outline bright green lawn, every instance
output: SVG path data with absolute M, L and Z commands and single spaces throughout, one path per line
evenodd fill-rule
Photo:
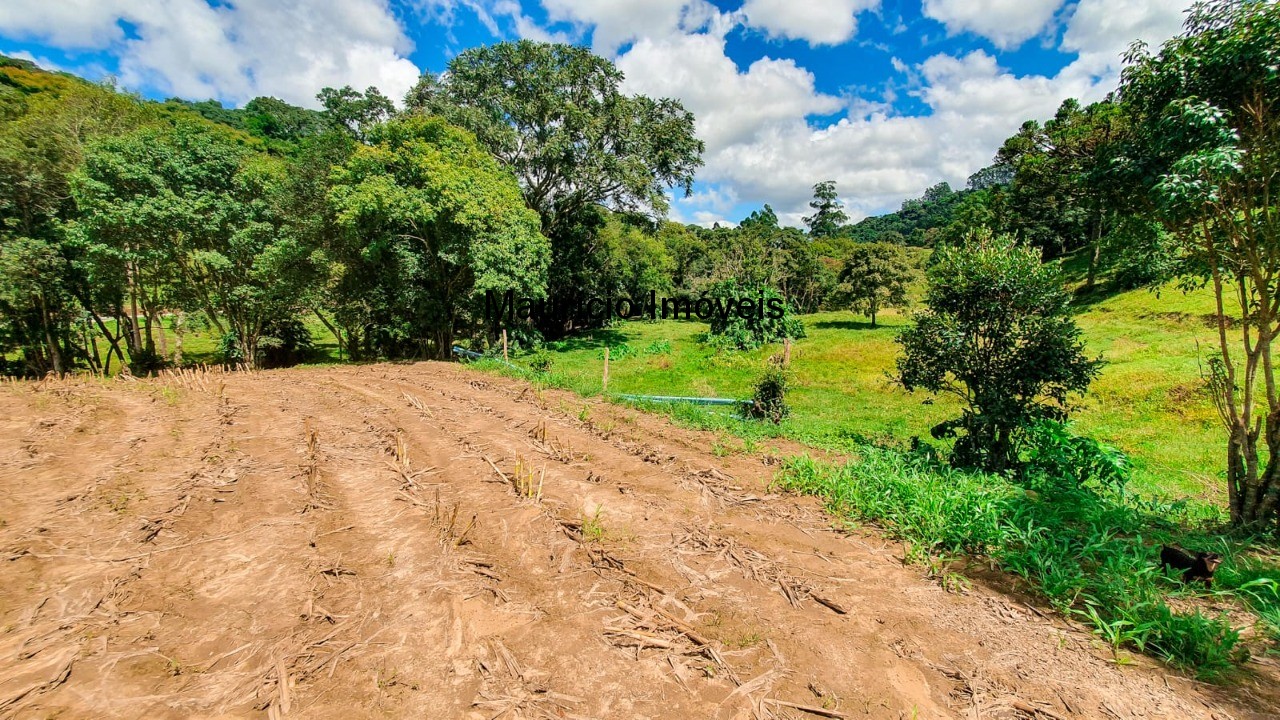
M 1220 501 L 1223 496 L 1219 471 L 1224 454 L 1221 427 L 1209 398 L 1203 393 L 1197 358 L 1213 348 L 1214 332 L 1204 317 L 1211 311 L 1212 298 L 1206 291 L 1187 296 L 1173 289 L 1158 296 L 1147 291 L 1124 293 L 1081 308 L 1078 316 L 1090 353 L 1100 353 L 1109 362 L 1075 414 L 1078 430 L 1123 448 L 1135 461 L 1135 488 Z M 906 446 L 913 434 L 927 440 L 931 426 L 958 413 L 951 398 L 906 393 L 889 381 L 898 349 L 893 340 L 906 321 L 902 313 L 884 312 L 877 328 L 845 311 L 804 316 L 808 336 L 793 345 L 795 385 L 788 398 L 793 411 L 779 434 L 822 446 L 839 447 L 861 440 Z M 637 354 L 610 361 L 610 393 L 747 398 L 766 358 L 780 349 L 776 345 L 745 353 L 719 355 L 696 340 L 708 328 L 704 322 L 630 322 L 551 346 L 557 381 L 585 394 L 599 393 L 603 364 L 601 346 L 625 343 Z M 758 435 L 742 423 L 712 422 L 735 434 Z M 684 417 L 727 411 L 680 408 L 675 413 Z M 646 353 L 647 346 L 669 341 L 670 352 Z M 514 359 L 518 365 L 527 365 L 527 357 Z

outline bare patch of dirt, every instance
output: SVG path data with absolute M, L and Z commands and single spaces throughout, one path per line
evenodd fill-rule
M 1094 638 L 983 582 L 955 595 L 901 562 L 900 548 L 874 534 L 838 532 L 812 500 L 771 492 L 772 458 L 802 450 L 781 441 L 764 453 L 716 457 L 711 434 L 676 428 L 657 417 L 443 364 L 427 363 L 230 374 L 178 374 L 155 380 L 0 385 L 0 717 L 865 718 L 1264 718 L 1277 711 L 1273 668 L 1265 665 L 1228 690 L 1205 686 L 1139 657 L 1120 664 Z

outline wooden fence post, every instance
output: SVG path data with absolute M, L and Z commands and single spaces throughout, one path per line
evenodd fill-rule
M 503 354 L 504 362 L 509 362 L 508 351 L 508 345 L 507 332 L 505 328 L 502 331 L 502 340 Z
M 604 363 L 602 385 L 602 392 L 607 393 L 609 369 L 609 360 L 610 354 L 608 346 L 604 347 Z

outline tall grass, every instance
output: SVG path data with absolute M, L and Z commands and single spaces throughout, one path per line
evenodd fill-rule
M 803 456 L 786 460 L 775 482 L 783 488 L 822 497 L 831 513 L 851 520 L 874 523 L 908 544 L 908 559 L 937 566 L 957 555 L 987 558 L 995 566 L 1022 579 L 1062 613 L 1086 624 L 1114 648 L 1132 648 L 1208 679 L 1224 676 L 1247 657 L 1239 629 L 1232 626 L 1225 614 L 1174 608 L 1168 600 L 1179 597 L 1178 608 L 1206 605 L 1195 597 L 1211 591 L 1182 585 L 1179 577 L 1166 577 L 1159 565 L 1160 544 L 1169 542 L 1224 553 L 1213 595 L 1216 602 L 1234 602 L 1257 613 L 1263 630 L 1280 630 L 1280 597 L 1276 593 L 1276 571 L 1248 557 L 1248 541 L 1212 531 L 1190 505 L 1126 496 L 1122 491 L 1049 481 L 1018 484 L 1004 477 L 956 470 L 912 454 L 865 446 L 854 461 L 838 467 Z

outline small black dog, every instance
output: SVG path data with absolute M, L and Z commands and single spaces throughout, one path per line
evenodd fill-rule
M 1214 572 L 1221 563 L 1221 555 L 1213 552 L 1197 552 L 1195 556 L 1180 548 L 1164 545 L 1161 551 L 1161 565 L 1166 572 L 1171 567 L 1183 571 L 1183 582 L 1188 583 L 1195 581 L 1202 581 L 1207 589 L 1211 585 Z

